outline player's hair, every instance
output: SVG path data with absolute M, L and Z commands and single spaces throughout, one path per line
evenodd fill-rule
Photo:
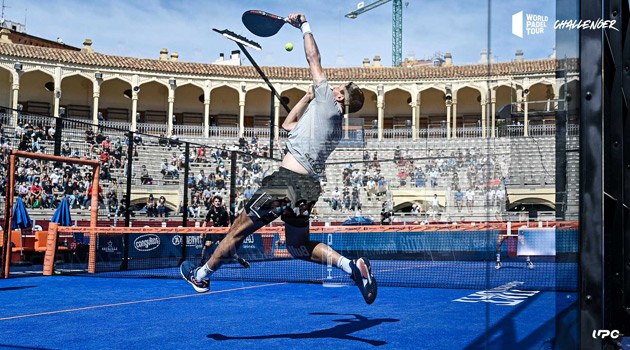
M 213 203 L 216 199 L 219 199 L 220 202 L 222 202 L 222 197 L 218 195 L 215 195 L 212 200 Z
M 363 107 L 364 101 L 364 95 L 361 89 L 354 83 L 350 82 L 347 88 L 347 92 L 349 109 L 349 113 L 354 113 L 359 111 Z

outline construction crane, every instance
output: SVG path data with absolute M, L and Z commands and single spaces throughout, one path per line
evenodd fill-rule
M 402 61 L 402 0 L 378 0 L 366 5 L 363 1 L 357 4 L 357 8 L 344 16 L 353 19 L 359 15 L 392 1 L 392 66 L 396 67 L 401 65 Z

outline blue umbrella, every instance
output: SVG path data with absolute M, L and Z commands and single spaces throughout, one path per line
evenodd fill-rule
M 22 229 L 30 227 L 32 224 L 32 222 L 24 204 L 21 198 L 19 196 L 15 202 L 13 210 L 13 218 L 11 228 L 15 230 L 16 229 Z
M 53 216 L 51 222 L 57 223 L 61 226 L 72 226 L 72 222 L 68 202 L 64 197 Z
M 32 225 L 32 221 L 21 198 L 17 197 L 14 205 L 13 212 L 13 217 L 11 227 L 13 230 L 18 229 L 24 229 L 29 227 Z M 23 254 L 23 241 L 20 246 L 21 246 L 20 253 L 21 257 Z M 22 231 L 20 231 L 20 240 L 22 240 Z
M 376 223 L 375 222 L 368 218 L 364 217 L 353 217 L 353 218 L 346 220 L 343 224 L 342 222 L 342 226 L 358 226 L 369 225 L 373 225 Z

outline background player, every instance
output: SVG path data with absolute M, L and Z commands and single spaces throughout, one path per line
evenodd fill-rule
M 499 233 L 497 240 L 496 249 L 496 258 L 495 269 L 499 270 L 502 266 L 501 259 L 500 261 L 501 253 L 501 247 L 502 243 L 511 235 L 503 234 Z M 526 264 L 529 269 L 533 269 L 534 267 L 529 255 L 526 258 Z M 523 237 L 519 235 L 518 238 L 518 244 L 524 244 L 524 242 Z
M 306 57 L 313 79 L 314 85 L 304 97 L 296 104 L 283 123 L 283 128 L 290 131 L 284 158 L 280 169 L 263 179 L 262 185 L 246 205 L 244 211 L 233 223 L 228 234 L 221 242 L 208 262 L 200 268 L 188 262 L 184 262 L 180 268 L 181 275 L 199 292 L 208 292 L 210 275 L 219 268 L 226 260 L 231 258 L 247 236 L 279 217 L 284 221 L 287 248 L 293 257 L 304 260 L 322 264 L 330 262 L 350 275 L 360 290 L 366 302 L 370 304 L 376 299 L 377 285 L 371 272 L 370 262 L 363 257 L 352 261 L 342 256 L 324 243 L 311 241 L 309 237 L 309 214 L 319 197 L 321 189 L 318 179 L 322 174 L 326 160 L 338 144 L 342 134 L 342 124 L 344 108 L 350 113 L 360 110 L 363 105 L 364 97 L 360 88 L 353 83 L 346 83 L 334 88 L 330 87 L 322 69 L 320 55 L 308 22 L 303 14 L 292 14 L 287 17 L 291 25 L 302 30 Z
M 213 227 L 231 227 L 229 213 L 222 205 L 222 198 L 218 195 L 213 197 L 211 206 L 201 227 L 206 227 L 209 221 L 213 221 Z M 201 233 L 200 238 L 202 239 L 203 245 L 201 256 L 201 260 L 199 266 L 202 266 L 206 261 L 206 251 L 215 243 L 219 243 L 222 237 L 222 234 L 205 234 Z M 235 254 L 234 256 L 239 264 L 246 268 L 250 267 L 249 262 Z

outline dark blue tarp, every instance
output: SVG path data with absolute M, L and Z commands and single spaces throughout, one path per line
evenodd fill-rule
M 354 217 L 350 219 L 349 219 L 342 223 L 342 226 L 356 226 L 373 225 L 376 223 L 375 222 L 368 218 L 364 217 Z
M 11 228 L 15 230 L 16 229 L 24 229 L 30 227 L 32 224 L 32 222 L 24 204 L 21 198 L 17 197 L 14 205 L 13 212 L 13 216 Z
M 61 202 L 59 206 L 53 216 L 51 222 L 57 223 L 61 226 L 73 226 L 72 222 L 69 208 L 68 201 L 64 198 Z

